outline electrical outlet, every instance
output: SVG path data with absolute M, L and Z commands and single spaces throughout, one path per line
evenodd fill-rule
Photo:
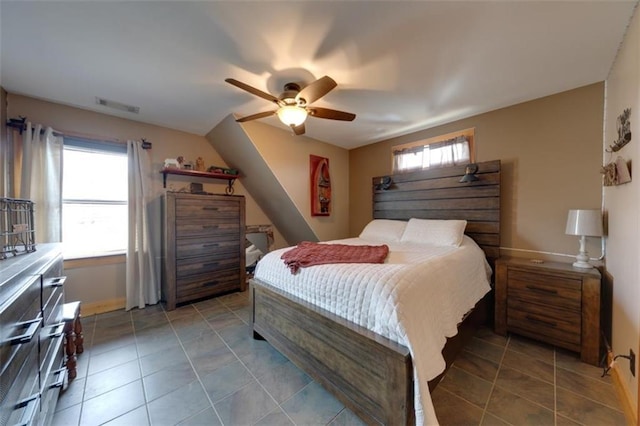
M 629 352 L 630 368 L 631 373 L 635 378 L 635 365 L 636 359 L 635 354 L 631 348 Z

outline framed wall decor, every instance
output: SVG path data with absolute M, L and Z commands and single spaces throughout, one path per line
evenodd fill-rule
M 311 216 L 329 216 L 331 212 L 331 181 L 329 167 L 329 159 L 320 156 L 310 155 L 310 169 L 311 201 Z

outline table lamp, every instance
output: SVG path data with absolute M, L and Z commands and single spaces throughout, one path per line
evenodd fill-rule
M 580 236 L 580 245 L 579 252 L 573 265 L 578 268 L 589 269 L 594 267 L 589 262 L 589 257 L 586 248 L 586 236 L 603 236 L 602 214 L 600 210 L 573 209 L 575 210 L 569 210 L 565 234 L 570 235 L 575 235 Z

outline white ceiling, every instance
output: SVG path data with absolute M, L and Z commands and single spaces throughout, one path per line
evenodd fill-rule
M 309 82 L 328 74 L 339 86 L 313 105 L 357 113 L 355 122 L 342 122 L 311 118 L 307 122 L 307 135 L 348 149 L 484 112 L 604 80 L 615 57 L 636 1 L 410 1 L 218 1 L 214 2 L 168 1 L 116 2 L 110 1 L 40 2 L 3 0 L 0 4 L 1 32 L 0 83 L 7 91 L 204 135 L 231 112 L 241 116 L 274 109 L 274 105 L 223 82 L 229 76 L 277 96 L 287 81 Z M 95 96 L 140 107 L 140 114 L 120 112 L 96 105 Z M 284 127 L 274 116 L 261 121 Z

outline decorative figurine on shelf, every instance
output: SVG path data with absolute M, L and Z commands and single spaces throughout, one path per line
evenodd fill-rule
M 178 169 L 181 167 L 180 166 L 179 162 L 175 159 L 169 158 L 170 159 L 165 159 L 164 164 L 164 168 L 167 169 Z
M 205 165 L 204 161 L 202 157 L 197 157 L 195 164 L 195 170 L 204 172 L 205 170 Z
M 180 156 L 176 158 L 177 163 L 178 161 L 179 167 L 179 168 L 183 168 L 184 158 L 183 156 Z

